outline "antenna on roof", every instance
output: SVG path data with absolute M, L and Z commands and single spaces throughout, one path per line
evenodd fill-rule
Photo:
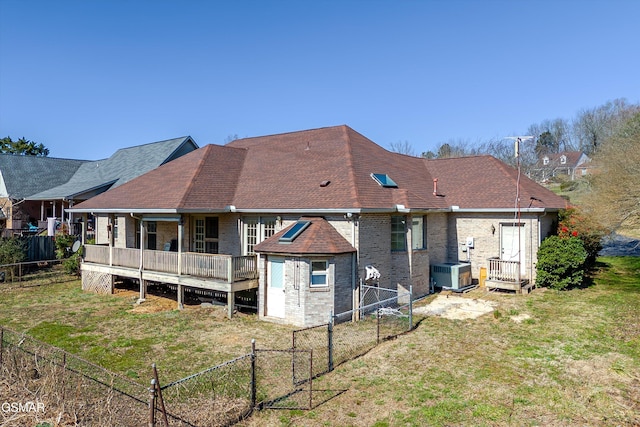
M 519 159 L 520 153 L 520 144 L 521 142 L 531 140 L 535 138 L 532 136 L 510 136 L 508 137 L 504 137 L 504 139 L 507 139 L 514 140 L 514 149 L 515 157 Z
M 310 143 L 311 142 L 307 141 L 307 146 L 305 150 L 306 151 L 310 150 Z

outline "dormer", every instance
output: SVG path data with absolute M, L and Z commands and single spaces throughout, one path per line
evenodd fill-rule
M 543 161 L 543 165 L 548 165 L 549 163 L 549 158 L 548 156 L 544 156 Z
M 564 165 L 565 163 L 566 165 L 567 159 L 566 155 L 562 155 L 560 158 L 560 163 Z

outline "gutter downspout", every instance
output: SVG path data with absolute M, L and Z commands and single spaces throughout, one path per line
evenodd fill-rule
M 353 319 L 351 320 L 355 321 L 359 320 L 360 311 L 355 309 L 359 307 L 360 299 L 359 297 L 360 293 L 360 289 L 358 286 L 357 273 L 358 275 L 358 250 L 352 254 L 352 283 Z M 356 247 L 356 228 L 355 219 L 356 218 L 352 217 L 352 241 L 351 243 L 354 248 Z

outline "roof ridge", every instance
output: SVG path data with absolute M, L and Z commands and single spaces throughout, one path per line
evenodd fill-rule
M 233 193 L 230 199 L 233 204 L 235 204 L 236 196 L 240 182 L 241 182 L 241 177 L 245 169 L 246 160 L 249 149 L 244 147 L 236 147 L 223 145 L 222 147 L 228 149 L 233 149 L 237 150 L 242 151 L 242 165 L 236 179 L 234 183 Z
M 345 135 L 347 143 L 347 153 L 348 171 L 351 190 L 352 194 L 354 198 L 354 204 L 359 208 L 364 205 L 360 202 L 358 191 L 358 187 L 356 183 L 356 179 L 355 175 L 354 166 L 351 137 L 349 133 L 350 128 L 343 124 L 343 131 Z
M 165 143 L 171 141 L 181 140 L 184 142 L 186 139 L 191 138 L 190 135 L 185 135 L 187 136 L 182 136 L 174 138 L 172 138 L 156 141 L 125 147 L 120 148 L 118 149 L 113 153 L 111 157 L 116 153 L 119 151 L 134 149 L 150 145 L 155 144 Z
M 294 131 L 274 133 L 272 134 L 262 135 L 246 137 L 237 139 L 224 145 L 229 145 L 233 146 L 234 141 L 248 140 L 257 139 L 261 139 L 278 136 L 291 135 L 301 133 L 306 133 L 311 132 L 328 129 L 332 129 L 345 128 L 350 129 L 348 125 L 344 124 L 340 125 L 326 126 L 310 129 L 305 129 Z
M 209 144 L 204 147 L 202 147 L 203 153 L 198 161 L 197 166 L 193 169 L 189 183 L 187 187 L 180 198 L 179 205 L 180 206 L 184 205 L 192 189 L 195 184 L 195 178 L 199 173 L 202 169 L 204 164 L 206 163 L 205 160 L 208 157 L 209 153 L 212 149 L 212 144 Z M 192 152 L 193 153 L 197 152 L 200 149 L 197 149 Z

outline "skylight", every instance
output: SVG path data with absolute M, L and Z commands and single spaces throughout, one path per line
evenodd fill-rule
M 311 223 L 311 221 L 301 220 L 295 223 L 288 231 L 279 238 L 279 243 L 290 243 L 302 233 Z
M 380 185 L 383 187 L 388 188 L 396 188 L 398 187 L 397 183 L 386 174 L 375 173 L 371 173 L 371 177 Z

